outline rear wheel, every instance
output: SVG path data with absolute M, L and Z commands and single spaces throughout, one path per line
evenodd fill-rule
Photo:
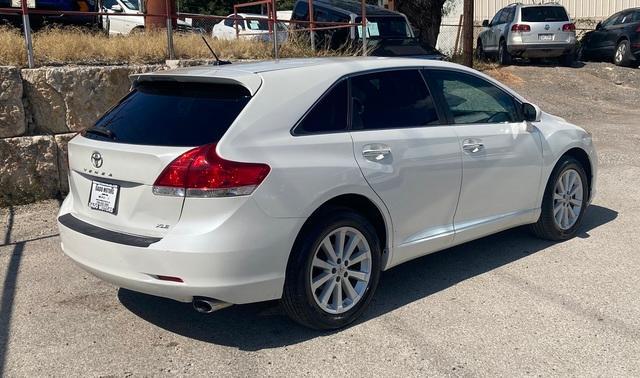
M 532 230 L 536 236 L 545 239 L 557 241 L 567 240 L 575 236 L 580 225 L 587 206 L 589 193 L 589 185 L 584 168 L 579 161 L 571 157 L 563 157 L 556 166 L 547 184 L 541 209 L 541 215 L 537 223 L 532 226 Z
M 566 67 L 572 67 L 576 59 L 576 55 L 574 51 L 572 51 L 560 57 L 560 64 Z
M 294 247 L 287 270 L 282 302 L 286 312 L 294 321 L 311 328 L 325 330 L 344 327 L 358 318 L 367 307 L 378 283 L 380 272 L 381 248 L 375 229 L 365 217 L 347 208 L 334 208 L 309 226 L 299 238 Z
M 498 63 L 501 65 L 510 65 L 512 62 L 512 58 L 507 48 L 506 42 L 504 40 L 500 42 L 498 56 Z
M 630 66 L 632 59 L 630 48 L 630 44 L 628 40 L 623 40 L 618 43 L 616 48 L 613 61 L 618 66 Z
M 590 61 L 592 58 L 589 53 L 585 48 L 584 46 L 580 46 L 580 47 L 578 50 L 577 56 L 577 60 L 584 62 Z

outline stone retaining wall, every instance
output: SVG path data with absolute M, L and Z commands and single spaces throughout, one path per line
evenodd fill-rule
M 66 143 L 78 131 L 93 124 L 99 116 L 112 106 L 129 91 L 131 83 L 128 75 L 164 69 L 162 65 L 153 66 L 45 67 L 34 69 L 20 69 L 13 67 L 0 67 L 0 207 L 31 202 L 63 195 L 68 191 L 66 154 Z

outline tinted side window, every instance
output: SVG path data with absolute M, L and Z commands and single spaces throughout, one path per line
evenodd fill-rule
M 437 89 L 442 91 L 443 97 L 455 124 L 495 123 L 514 122 L 519 122 L 520 120 L 515 101 L 512 97 L 496 86 L 478 77 L 458 72 L 446 71 L 433 71 L 430 75 Z
M 353 101 L 352 130 L 363 130 L 414 127 L 439 124 L 439 120 L 433 100 L 419 70 L 399 70 L 374 73 L 356 76 L 351 79 L 351 85 Z
M 240 16 L 231 15 L 225 19 L 224 25 L 227 26 L 236 28 L 235 27 L 235 23 L 237 22 L 239 28 L 243 30 L 245 29 L 244 17 Z
M 346 131 L 348 119 L 347 117 L 348 109 L 348 90 L 347 81 L 343 80 L 335 86 L 321 98 L 307 114 L 294 130 L 295 134 L 301 135 L 342 131 Z
M 296 5 L 292 14 L 292 20 L 299 20 L 304 21 L 309 19 L 308 10 L 308 4 L 304 1 L 299 1 Z M 302 27 L 307 27 L 306 25 Z
M 633 13 L 631 12 L 626 12 L 628 13 L 624 13 L 617 21 L 617 24 L 628 24 L 634 22 L 633 19 Z
M 512 7 L 508 8 L 505 8 L 502 13 L 500 19 L 500 24 L 510 23 L 513 19 L 514 13 L 514 8 Z
M 503 10 L 499 10 L 494 17 L 491 22 L 491 25 L 499 25 L 500 23 L 501 14 L 505 11 Z
M 601 23 L 602 27 L 608 27 L 614 25 L 619 17 L 621 16 L 621 13 L 616 13 L 618 14 L 615 14 L 606 20 Z
M 110 9 L 113 5 L 117 5 L 118 4 L 116 0 L 106 0 L 102 2 L 104 9 Z

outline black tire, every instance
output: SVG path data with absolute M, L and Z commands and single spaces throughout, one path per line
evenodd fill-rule
M 561 56 L 559 60 L 561 65 L 567 67 L 572 67 L 574 63 L 576 60 L 576 55 L 574 51 L 565 54 Z
M 338 207 L 329 209 L 320 216 L 315 217 L 315 221 L 303 228 L 294 245 L 287 267 L 282 302 L 285 311 L 293 320 L 304 326 L 319 330 L 330 330 L 344 327 L 356 320 L 367 308 L 378 284 L 381 268 L 381 246 L 374 227 L 365 217 L 347 208 Z M 356 229 L 364 236 L 368 243 L 371 251 L 371 262 L 370 279 L 362 297 L 350 310 L 339 314 L 332 314 L 323 310 L 314 299 L 309 278 L 311 273 L 312 261 L 316 250 L 325 237 L 340 227 L 351 227 Z
M 581 225 L 584 214 L 586 210 L 590 191 L 590 184 L 582 164 L 574 158 L 569 156 L 565 156 L 559 160 L 550 177 L 546 187 L 541 208 L 541 214 L 539 220 L 531 226 L 532 232 L 539 238 L 555 241 L 563 241 L 574 237 Z M 583 193 L 582 206 L 578 217 L 574 225 L 570 228 L 563 230 L 557 225 L 554 218 L 553 199 L 555 186 L 561 175 L 569 169 L 577 170 L 583 185 Z
M 592 60 L 592 58 L 590 54 L 584 47 L 585 46 L 580 46 L 577 53 L 577 59 L 578 61 L 587 62 Z
M 498 63 L 501 65 L 506 66 L 511 64 L 512 62 L 512 58 L 507 48 L 506 42 L 504 40 L 500 42 L 498 54 Z
M 627 67 L 631 66 L 633 58 L 631 54 L 630 44 L 628 40 L 621 40 L 616 47 L 616 49 L 614 52 L 613 63 L 618 66 Z M 619 53 L 620 49 L 622 49 L 625 51 L 623 53 Z
M 476 53 L 476 57 L 478 60 L 479 61 L 485 61 L 486 59 L 486 54 L 483 47 L 482 42 L 480 39 L 477 42 Z

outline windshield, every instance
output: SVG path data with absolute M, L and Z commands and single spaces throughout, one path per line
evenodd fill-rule
M 123 3 L 128 9 L 133 10 L 140 10 L 139 0 L 122 0 Z
M 568 21 L 568 15 L 563 7 L 539 6 L 537 7 L 528 7 L 522 8 L 522 21 L 527 22 L 557 22 Z
M 390 17 L 367 17 L 367 38 L 379 39 L 388 38 L 411 38 L 412 34 L 408 24 L 404 17 L 396 16 Z M 358 37 L 362 38 L 362 27 L 361 24 L 358 28 Z M 362 18 L 358 16 L 354 22 L 358 23 L 362 22 Z

